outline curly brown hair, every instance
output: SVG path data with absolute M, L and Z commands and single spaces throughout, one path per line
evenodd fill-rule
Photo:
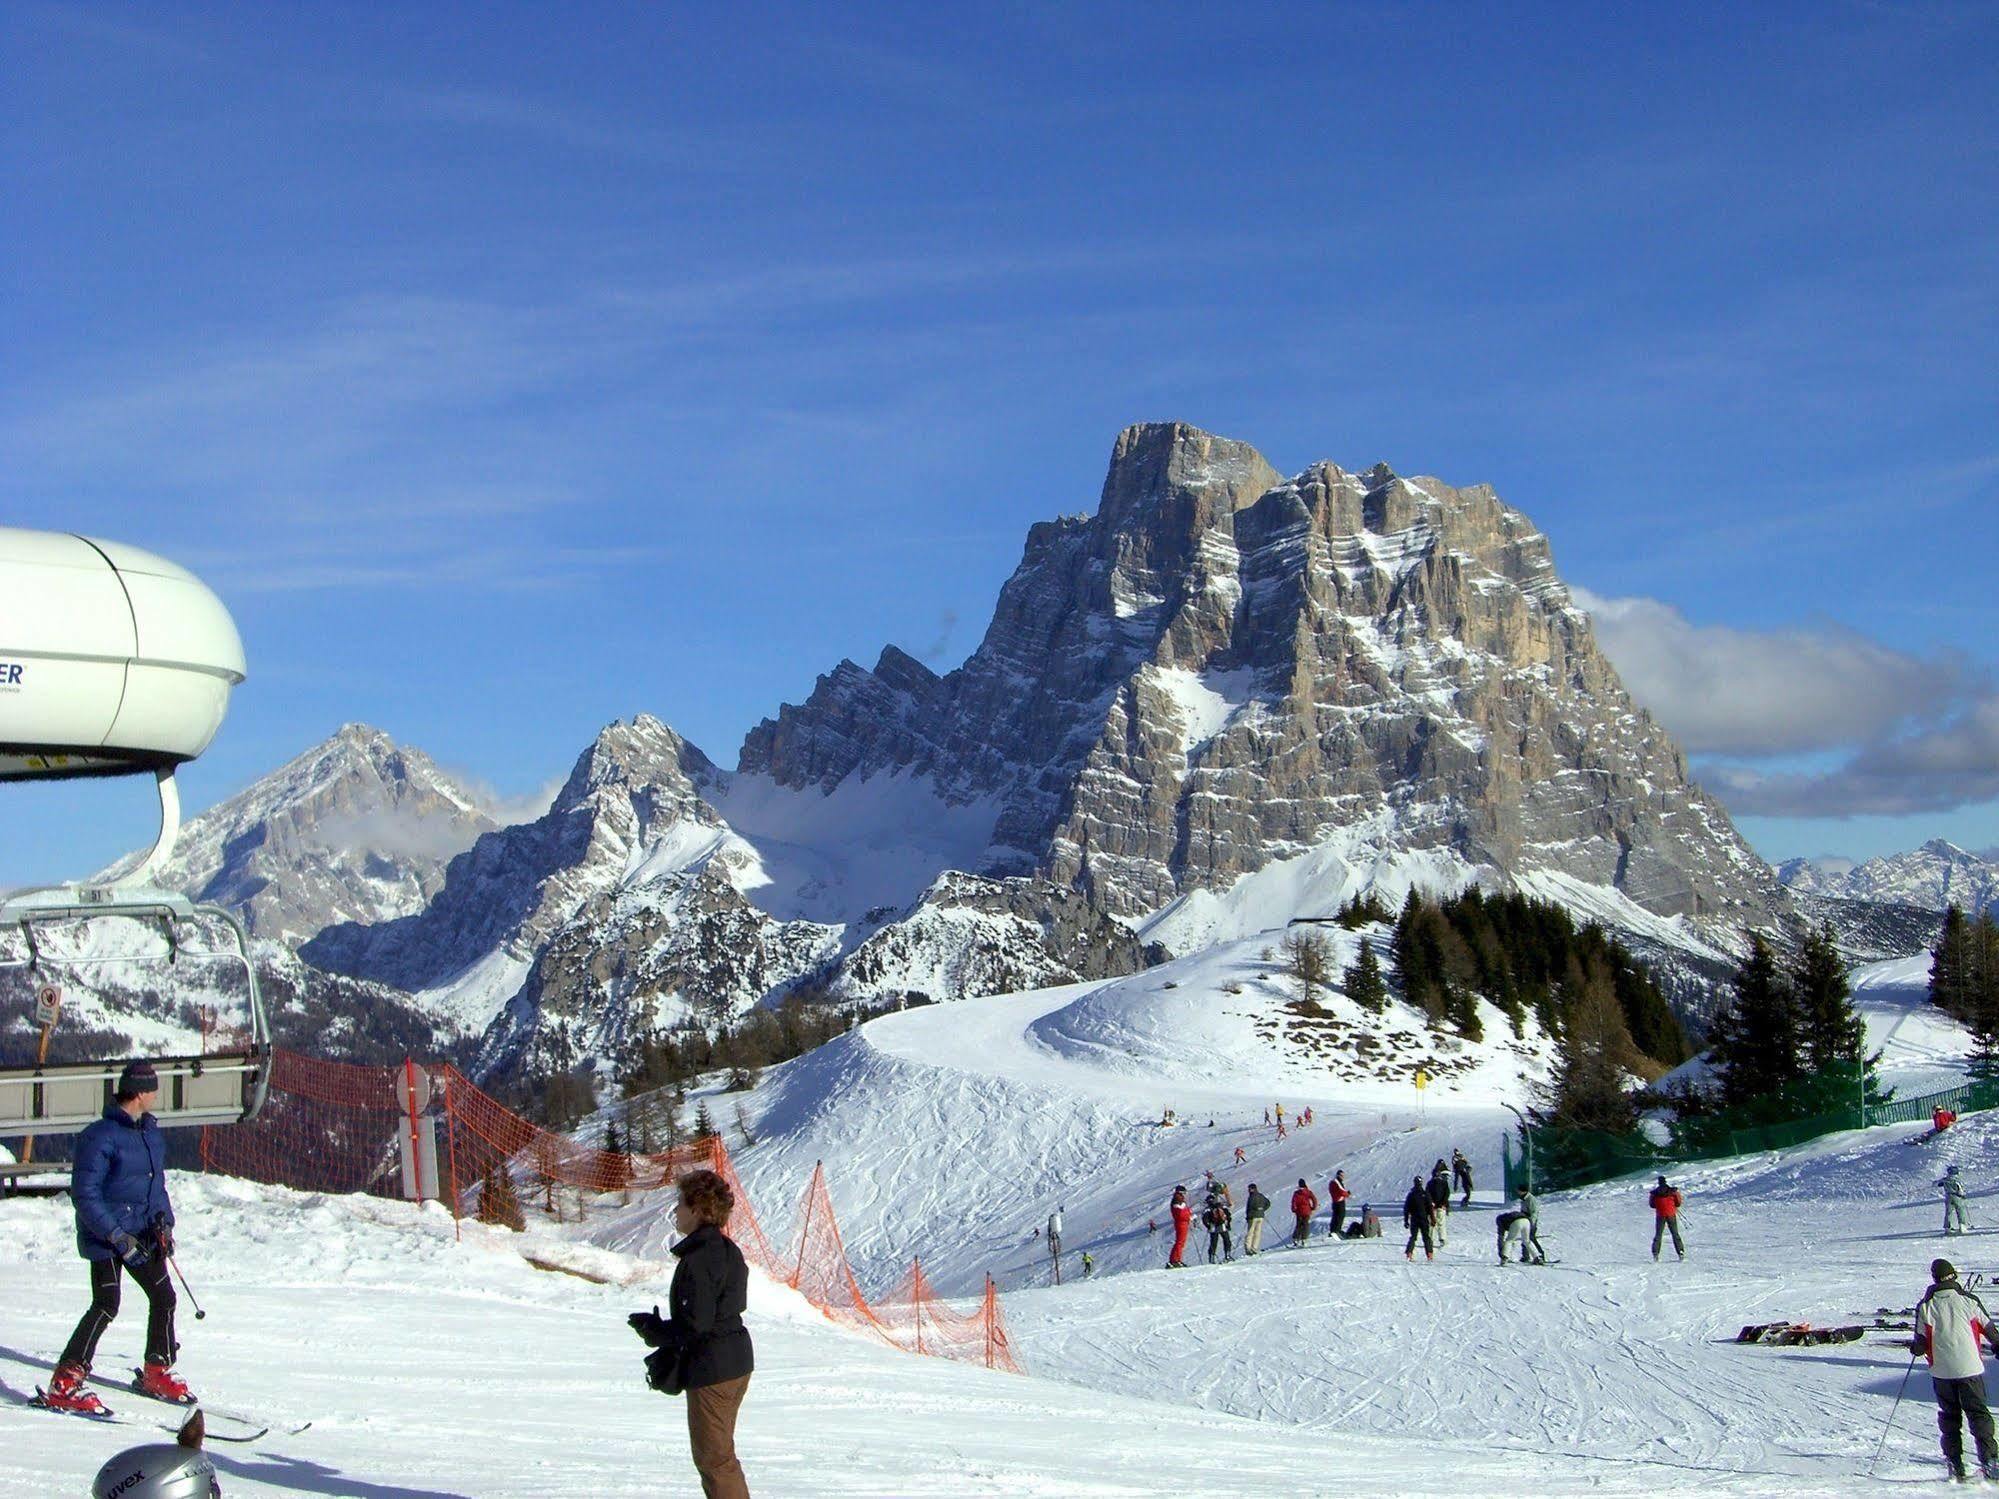
M 703 1222 L 719 1228 L 725 1227 L 735 1207 L 735 1197 L 729 1185 L 713 1170 L 697 1169 L 683 1174 L 676 1183 L 681 1202 Z

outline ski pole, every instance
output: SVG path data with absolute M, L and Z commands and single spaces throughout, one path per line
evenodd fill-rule
M 173 1256 L 169 1253 L 165 1257 L 175 1276 L 179 1279 L 182 1289 L 194 1310 L 197 1321 L 205 1319 L 206 1313 L 200 1306 Z
M 1917 1357 L 1917 1352 L 1913 1347 L 1910 1354 L 1910 1360 L 1889 1417 L 1882 1434 L 1876 1453 L 1867 1470 L 1867 1477 L 1872 1477 L 1884 1449 L 1887 1436 L 1898 1411 Z

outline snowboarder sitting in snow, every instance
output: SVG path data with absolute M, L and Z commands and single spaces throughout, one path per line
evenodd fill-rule
M 1946 1175 L 1935 1184 L 1943 1190 L 1945 1210 L 1943 1231 L 1947 1237 L 1968 1232 L 1971 1226 L 1969 1221 L 1966 1195 L 1958 1165 L 1952 1164 L 1946 1168 Z
M 1686 1251 L 1677 1220 L 1677 1215 L 1684 1199 L 1679 1190 L 1670 1185 L 1666 1177 L 1661 1173 L 1649 1195 L 1649 1202 L 1655 1214 L 1655 1229 L 1651 1251 L 1653 1260 L 1658 1261 L 1664 1237 L 1669 1233 L 1679 1259 L 1683 1261 L 1686 1257 Z
M 1994 1426 L 1985 1395 L 1982 1344 L 1999 1351 L 1991 1316 L 1977 1296 L 1960 1287 L 1955 1269 L 1948 1260 L 1936 1259 L 1931 1265 L 1932 1283 L 1916 1309 L 1913 1351 L 1927 1355 L 1939 1412 L 1938 1419 L 1943 1455 L 1954 1479 L 1966 1480 L 1962 1426 L 1969 1420 L 1984 1478 L 1999 1481 L 1999 1451 L 1995 1451 Z
M 1372 1209 L 1371 1204 L 1364 1203 L 1357 1221 L 1347 1224 L 1342 1237 L 1349 1239 L 1382 1237 L 1381 1221 L 1379 1215 Z
M 1955 1123 L 1956 1116 L 1954 1112 L 1939 1105 L 1932 1112 L 1933 1127 L 1930 1138 L 1940 1135 Z
M 103 1413 L 103 1403 L 83 1386 L 101 1336 L 119 1310 L 121 1277 L 128 1272 L 146 1294 L 149 1311 L 144 1363 L 135 1388 L 152 1398 L 191 1404 L 189 1387 L 170 1371 L 177 1349 L 173 1321 L 176 1304 L 167 1262 L 173 1251 L 175 1218 L 167 1194 L 164 1138 L 150 1109 L 159 1097 L 159 1077 L 150 1062 L 137 1060 L 123 1068 L 111 1106 L 77 1138 L 71 1177 L 78 1253 L 89 1262 L 92 1302 L 67 1343 L 43 1402 L 52 1408 L 86 1414 Z
M 1413 1259 L 1413 1251 L 1419 1236 L 1424 1244 L 1426 1259 L 1435 1260 L 1435 1246 L 1433 1226 L 1436 1209 L 1432 1198 L 1421 1176 L 1415 1176 L 1403 1207 L 1403 1222 L 1410 1235 L 1405 1250 L 1405 1259 Z

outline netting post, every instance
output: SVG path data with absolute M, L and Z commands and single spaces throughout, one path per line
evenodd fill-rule
M 996 1297 L 994 1279 L 987 1273 L 986 1278 L 985 1293 L 982 1310 L 985 1366 L 989 1369 L 995 1368 L 995 1315 Z
M 419 1206 L 424 1201 L 416 1100 L 416 1071 L 413 1060 L 406 1055 L 404 1067 L 405 1098 L 408 1116 L 410 1151 L 409 1165 L 415 1193 L 415 1199 Z
M 462 1241 L 462 1205 L 460 1197 L 456 1166 L 455 1112 L 451 1089 L 451 1074 L 448 1068 L 443 1073 L 443 1098 L 447 1125 L 448 1163 L 451 1204 L 454 1221 L 454 1241 Z
M 795 1290 L 800 1286 L 808 1241 L 812 1211 L 824 1163 L 816 1160 L 814 1173 L 806 1195 L 805 1215 L 801 1223 L 797 1263 L 790 1285 Z

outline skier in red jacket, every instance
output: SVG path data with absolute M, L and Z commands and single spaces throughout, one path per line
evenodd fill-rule
M 1187 1198 L 1185 1185 L 1177 1185 L 1174 1190 L 1169 1206 L 1174 1229 L 1174 1239 L 1168 1262 L 1168 1268 L 1184 1268 L 1183 1256 L 1194 1212 Z
M 1683 1204 L 1683 1197 L 1678 1189 L 1670 1185 L 1666 1177 L 1661 1173 L 1649 1195 L 1649 1202 L 1655 1214 L 1655 1229 L 1651 1251 L 1653 1260 L 1659 1260 L 1663 1239 L 1669 1232 L 1679 1260 L 1686 1260 L 1687 1252 L 1677 1220 L 1677 1214 Z
M 1291 1206 L 1295 1219 L 1293 1244 L 1301 1246 L 1307 1242 L 1309 1235 L 1310 1220 L 1318 1205 L 1318 1199 L 1301 1177 L 1292 1197 Z
M 1342 1237 L 1348 1200 L 1352 1194 L 1344 1179 L 1344 1170 L 1338 1170 L 1328 1184 L 1328 1201 L 1331 1213 L 1330 1234 L 1336 1238 Z

